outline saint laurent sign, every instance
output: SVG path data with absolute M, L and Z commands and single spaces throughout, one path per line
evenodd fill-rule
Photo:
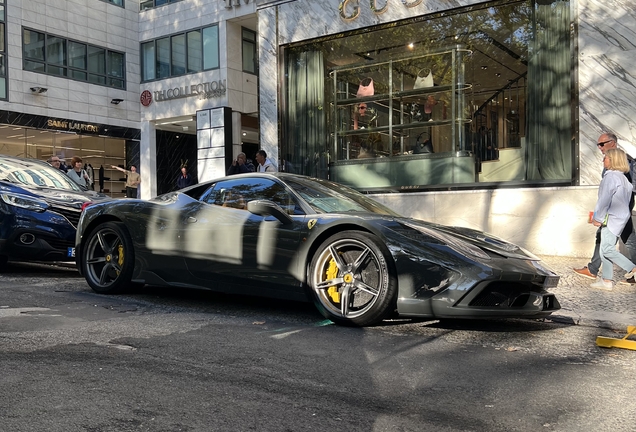
M 227 90 L 226 83 L 226 79 L 209 82 L 173 88 L 165 90 L 154 91 L 154 101 L 159 102 L 188 97 L 197 96 L 201 99 L 209 99 L 224 96 Z
M 360 2 L 364 3 L 368 2 L 369 8 L 371 12 L 377 15 L 383 14 L 388 10 L 390 3 L 397 3 L 397 0 L 341 0 L 339 6 L 339 12 L 342 19 L 346 21 L 352 21 L 358 18 L 361 12 Z M 400 1 L 404 7 L 411 8 L 417 6 L 422 3 L 423 0 L 399 0 Z
M 58 120 L 48 119 L 47 126 L 50 128 L 61 130 L 81 132 L 99 133 L 99 125 L 89 124 L 65 120 Z

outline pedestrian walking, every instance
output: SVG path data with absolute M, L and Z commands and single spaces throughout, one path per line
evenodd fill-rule
M 632 278 L 636 273 L 636 264 L 619 252 L 616 248 L 619 236 L 631 216 L 630 204 L 633 187 L 624 174 L 630 170 L 625 153 L 619 149 L 610 149 L 605 152 L 603 162 L 605 171 L 599 187 L 598 199 L 594 212 L 592 223 L 599 228 L 601 238 L 599 251 L 602 264 L 602 277 L 590 285 L 594 288 L 609 290 L 613 289 L 613 263 L 627 271 L 625 278 Z
M 596 230 L 595 241 L 595 247 L 590 262 L 585 266 L 581 268 L 572 269 L 578 274 L 592 279 L 596 279 L 601 265 L 600 249 L 601 239 L 601 229 Z M 634 230 L 634 220 L 631 216 L 619 236 L 629 252 L 629 257 L 632 262 L 636 262 L 636 234 Z M 604 156 L 608 150 L 617 149 L 617 138 L 615 134 L 607 132 L 600 135 L 597 141 L 597 146 Z M 632 186 L 632 194 L 629 206 L 630 214 L 634 206 L 634 192 L 636 192 L 636 161 L 632 158 L 626 155 L 629 170 L 625 175 Z M 619 282 L 624 284 L 636 285 L 635 277 L 631 277 Z M 603 175 L 607 172 L 604 167 Z

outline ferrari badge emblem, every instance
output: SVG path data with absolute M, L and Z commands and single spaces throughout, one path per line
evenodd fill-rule
M 311 230 L 315 225 L 317 221 L 316 219 L 312 219 L 308 221 L 308 229 L 310 229 Z

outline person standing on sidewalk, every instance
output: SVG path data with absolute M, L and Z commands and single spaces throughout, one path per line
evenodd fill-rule
M 231 175 L 245 173 L 254 172 L 255 170 L 253 163 L 248 163 L 245 153 L 240 152 L 237 157 L 232 163 L 228 169 L 226 175 Z
M 137 189 L 140 183 L 141 183 L 140 176 L 136 171 L 136 165 L 130 165 L 130 170 L 126 170 L 118 166 L 111 165 L 112 168 L 120 171 L 126 174 L 126 185 L 125 183 L 126 191 L 126 198 L 137 198 Z
M 190 186 L 195 184 L 194 180 L 187 171 L 187 167 L 185 165 L 181 167 L 181 173 L 178 177 L 176 183 L 177 185 L 177 189 L 182 189 Z
M 257 151 L 255 158 L 258 163 L 257 172 L 277 172 L 278 170 L 271 160 L 267 157 L 267 153 L 262 149 Z
M 627 222 L 631 217 L 630 203 L 633 193 L 633 187 L 624 174 L 630 170 L 625 153 L 619 149 L 611 149 L 606 151 L 603 160 L 605 172 L 599 186 L 598 199 L 594 212 L 592 223 L 599 228 L 601 240 L 599 249 L 602 266 L 602 277 L 590 285 L 593 288 L 611 290 L 613 286 L 612 280 L 613 276 L 613 264 L 616 264 L 628 272 L 624 277 L 631 278 L 636 274 L 636 265 L 616 249 L 618 239 Z
M 572 269 L 578 274 L 592 279 L 596 279 L 601 265 L 600 249 L 601 237 L 601 228 L 596 231 L 595 246 L 592 257 L 588 265 L 581 268 Z M 636 234 L 634 231 L 634 222 L 631 216 L 627 222 L 620 235 L 621 239 L 627 248 L 631 261 L 636 263 Z M 600 135 L 597 141 L 597 146 L 604 156 L 608 150 L 617 149 L 617 138 L 615 134 L 607 132 Z M 625 175 L 633 188 L 633 192 L 636 192 L 636 162 L 632 157 L 626 156 L 630 170 Z M 636 285 L 636 281 L 633 276 L 620 282 L 632 285 Z M 631 200 L 629 205 L 630 213 L 634 206 L 634 196 L 632 192 Z M 603 168 L 603 177 L 607 169 Z

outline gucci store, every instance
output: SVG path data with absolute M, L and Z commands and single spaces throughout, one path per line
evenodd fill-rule
M 610 6 L 590 1 L 465 1 L 462 8 L 450 8 L 458 2 L 418 0 L 392 0 L 294 1 L 259 10 L 261 87 L 261 138 L 263 147 L 292 163 L 297 172 L 340 182 L 372 195 L 401 213 L 441 223 L 471 227 L 500 235 L 541 254 L 588 256 L 593 236 L 585 222 L 588 210 L 593 208 L 602 165 L 592 141 L 606 128 L 615 132 L 623 139 L 631 140 L 631 132 L 610 117 L 590 117 L 581 107 L 595 98 L 582 90 L 592 75 L 601 72 L 596 57 L 583 64 L 578 49 L 609 41 L 589 40 L 590 29 L 615 15 Z M 278 45 L 278 58 L 270 54 L 273 41 L 285 41 Z M 272 97 L 272 88 L 278 88 L 275 104 L 263 103 Z M 612 48 L 599 47 L 585 55 L 597 55 Z

